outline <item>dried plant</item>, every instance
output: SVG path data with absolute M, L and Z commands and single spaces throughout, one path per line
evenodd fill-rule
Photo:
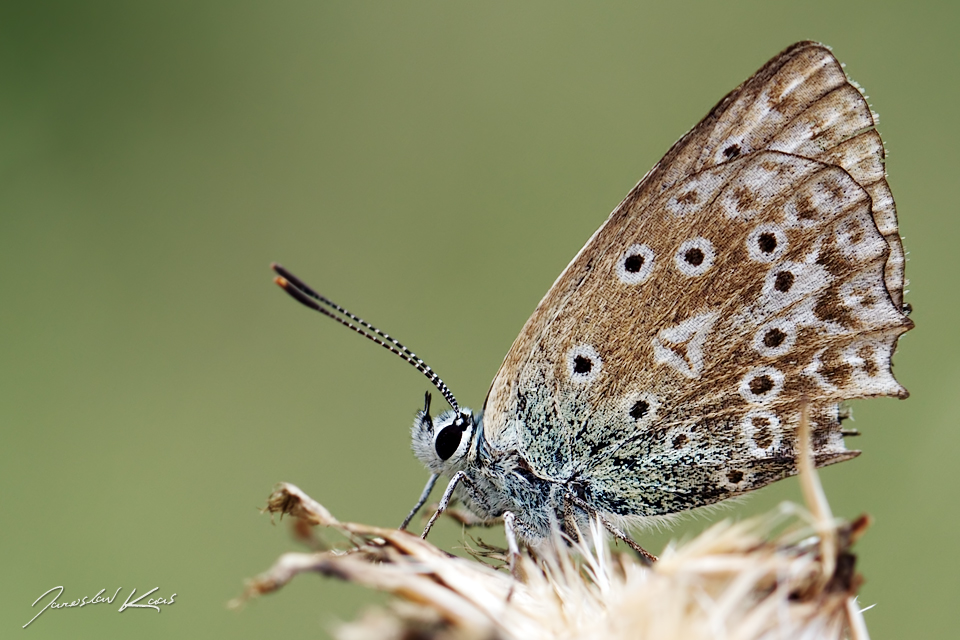
M 847 524 L 833 519 L 807 450 L 802 455 L 801 480 L 807 508 L 787 503 L 768 516 L 739 523 L 720 522 L 686 543 L 669 546 L 651 569 L 631 555 L 611 552 L 599 521 L 576 542 L 557 541 L 535 553 L 525 552 L 513 576 L 504 568 L 503 555 L 488 549 L 475 552 L 480 561 L 453 556 L 408 532 L 339 521 L 325 508 L 292 484 L 281 484 L 269 499 L 267 511 L 294 517 L 299 534 L 312 540 L 311 528 L 318 526 L 340 531 L 349 541 L 349 548 L 282 555 L 269 570 L 251 581 L 238 603 L 257 595 L 276 591 L 301 572 L 317 572 L 396 596 L 385 608 L 370 610 L 357 621 L 340 625 L 332 632 L 341 640 L 429 638 L 444 639 L 500 638 L 539 639 L 637 638 L 661 640 L 723 638 L 729 640 L 805 638 L 847 638 L 866 640 L 868 636 L 855 596 L 861 580 L 856 573 L 850 547 L 869 525 L 866 516 Z

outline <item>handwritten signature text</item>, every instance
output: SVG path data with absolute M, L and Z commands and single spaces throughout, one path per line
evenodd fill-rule
M 64 586 L 58 586 L 50 589 L 37 598 L 31 606 L 35 606 L 48 595 L 55 592 L 55 594 L 33 618 L 22 627 L 26 628 L 48 609 L 61 609 L 79 607 L 104 603 L 113 604 L 123 587 L 118 588 L 112 596 L 104 596 L 106 589 L 102 589 L 92 598 L 87 596 L 67 602 L 58 602 L 64 591 Z M 159 590 L 159 586 L 154 588 L 133 600 L 138 589 L 133 589 L 119 608 L 118 613 L 130 608 L 153 609 L 160 613 L 160 606 L 174 604 L 176 592 L 166 598 L 162 597 L 149 598 L 144 604 L 140 601 Z

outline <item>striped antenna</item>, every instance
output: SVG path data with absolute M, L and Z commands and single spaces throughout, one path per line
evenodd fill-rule
M 349 311 L 313 290 L 301 280 L 277 263 L 272 263 L 271 268 L 279 275 L 274 280 L 286 293 L 305 306 L 321 313 L 358 333 L 393 353 L 412 365 L 425 376 L 439 391 L 456 412 L 460 412 L 459 406 L 452 392 L 434 370 L 419 357 L 401 343 Z

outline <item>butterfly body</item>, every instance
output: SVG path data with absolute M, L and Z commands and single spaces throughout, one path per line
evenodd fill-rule
M 481 417 L 464 408 L 459 414 L 454 411 L 444 412 L 434 420 L 425 407 L 416 417 L 413 429 L 414 451 L 432 472 L 450 477 L 461 474 L 456 489 L 456 496 L 478 522 L 491 522 L 503 517 L 508 512 L 515 515 L 513 530 L 522 539 L 535 543 L 549 538 L 552 531 L 563 527 L 569 508 L 567 494 L 582 496 L 582 488 L 573 476 L 562 478 L 546 478 L 534 473 L 515 445 L 504 443 L 496 444 L 485 441 Z M 467 428 L 455 454 L 446 460 L 441 460 L 434 445 L 435 434 L 454 422 L 458 418 L 467 423 Z
M 866 101 L 825 46 L 805 41 L 785 50 L 725 98 L 644 177 L 557 279 L 515 341 L 491 386 L 480 418 L 473 416 L 469 448 L 445 474 L 462 473 L 459 497 L 482 520 L 513 512 L 521 538 L 540 540 L 570 514 L 570 493 L 599 513 L 617 521 L 669 514 L 711 504 L 796 473 L 796 431 L 803 399 L 809 402 L 815 456 L 818 466 L 846 460 L 860 453 L 846 449 L 840 429 L 839 402 L 853 398 L 908 395 L 892 375 L 890 361 L 898 336 L 913 326 L 902 308 L 903 256 L 892 199 L 885 180 L 882 146 Z

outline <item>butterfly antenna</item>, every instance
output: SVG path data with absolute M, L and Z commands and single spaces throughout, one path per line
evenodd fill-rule
M 286 293 L 305 306 L 319 312 L 356 332 L 390 351 L 412 365 L 425 376 L 439 391 L 456 412 L 460 412 L 459 406 L 453 394 L 440 377 L 423 360 L 397 340 L 317 292 L 279 264 L 273 263 L 270 267 L 279 275 L 274 280 Z

